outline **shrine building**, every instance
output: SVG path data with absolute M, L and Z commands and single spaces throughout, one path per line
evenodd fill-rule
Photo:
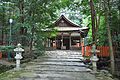
M 82 27 L 79 25 L 73 22 L 67 18 L 63 15 L 61 15 L 59 19 L 55 21 L 54 25 L 56 26 L 53 28 L 57 30 L 57 35 L 55 37 L 49 38 L 48 38 L 46 47 L 51 47 L 55 49 L 62 49 L 66 50 L 75 49 L 79 49 L 81 46 L 81 39 L 87 36 L 87 34 L 89 30 L 89 28 L 87 27 Z

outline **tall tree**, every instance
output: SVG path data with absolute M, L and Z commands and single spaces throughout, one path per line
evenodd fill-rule
M 110 52 L 111 66 L 111 70 L 112 74 L 115 74 L 115 58 L 114 54 L 115 50 L 113 53 L 113 40 L 116 42 L 120 41 L 118 40 L 120 39 L 116 39 L 116 41 L 114 36 L 118 36 L 120 33 L 120 31 L 118 31 L 120 27 L 119 24 L 120 26 L 119 20 L 120 22 L 119 15 L 119 7 L 118 9 L 119 4 L 119 0 L 106 0 L 108 1 L 104 0 L 104 7 L 106 8 L 104 8 L 106 20 L 106 24 L 108 35 L 109 44 L 110 48 Z M 114 45 L 115 46 L 117 47 L 119 44 L 119 42 L 118 45 Z M 114 39 L 111 38 L 114 37 Z
M 96 17 L 95 19 L 96 15 L 95 8 L 94 9 L 94 4 L 93 0 L 90 0 L 90 5 L 91 11 L 91 15 L 92 27 L 92 36 L 93 42 L 95 42 L 95 38 L 96 30 L 95 25 L 95 21 Z
M 34 41 L 36 41 L 37 44 L 42 43 L 43 39 L 45 36 L 42 32 L 42 30 L 48 28 L 49 26 L 50 28 L 53 21 L 54 21 L 57 16 L 56 11 L 63 7 L 68 6 L 71 1 L 67 0 L 14 0 L 10 2 L 14 3 L 17 8 L 19 13 L 16 15 L 18 19 L 16 19 L 16 26 L 20 27 L 18 28 L 22 27 L 26 27 L 27 29 L 27 33 L 25 35 L 21 35 L 24 36 L 29 37 L 28 40 L 29 38 L 28 42 L 29 40 L 30 53 L 32 53 L 32 49 Z M 24 29 L 22 29 L 23 31 L 24 33 Z
M 108 17 L 108 13 L 110 12 L 106 11 L 105 16 L 106 25 L 108 34 L 108 38 L 110 49 L 110 53 L 111 65 L 111 70 L 112 74 L 114 74 L 115 68 L 115 66 L 114 56 L 113 49 L 112 40 L 110 27 L 108 20 L 109 22 Z
M 6 5 L 8 2 L 8 6 L 6 8 L 5 6 L 0 4 L 0 6 L 1 6 L 5 8 L 4 9 L 0 7 L 0 12 L 1 12 L 0 14 L 2 18 L 1 18 L 0 22 L 4 24 L 5 25 L 3 26 L 9 26 L 8 21 L 9 18 L 12 18 L 14 21 L 14 25 L 12 25 L 12 37 L 14 33 L 14 36 L 16 35 L 16 36 L 17 37 L 13 37 L 16 42 L 18 43 L 21 38 L 21 37 L 25 37 L 27 39 L 23 39 L 28 43 L 31 43 L 29 44 L 28 44 L 30 48 L 30 51 L 32 51 L 33 43 L 35 40 L 37 45 L 38 44 L 42 43 L 46 36 L 50 36 L 47 34 L 46 35 L 41 31 L 44 29 L 48 28 L 48 27 L 52 28 L 53 26 L 51 25 L 54 20 L 55 20 L 57 16 L 56 11 L 60 10 L 60 9 L 65 7 L 69 5 L 71 1 L 67 0 L 1 0 L 1 3 L 5 3 Z M 19 32 L 22 33 L 22 34 L 22 35 L 17 36 L 16 33 L 17 35 Z M 23 31 L 24 32 L 26 32 L 27 31 L 27 33 L 23 34 Z M 10 27 L 8 27 L 7 28 L 6 30 L 10 30 L 8 29 Z M 26 30 L 27 29 L 20 28 L 23 27 L 28 29 Z M 5 9 L 8 8 L 9 5 L 9 9 Z M 21 30 L 21 31 L 18 30 L 22 29 Z M 9 31 L 6 32 L 9 33 Z M 6 16 L 3 16 L 4 15 Z M 3 32 L 3 29 L 2 30 Z

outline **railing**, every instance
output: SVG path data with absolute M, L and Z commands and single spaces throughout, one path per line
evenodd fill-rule
M 100 52 L 96 54 L 100 57 L 109 57 L 110 55 L 109 51 L 109 47 L 107 46 L 99 46 L 98 45 L 97 50 L 101 51 Z M 85 56 L 91 56 L 92 53 L 91 52 L 92 47 L 91 46 L 87 46 L 83 47 L 82 45 L 82 55 Z M 85 49 L 84 50 L 84 48 L 85 48 Z M 85 51 L 85 52 L 84 53 L 84 51 Z

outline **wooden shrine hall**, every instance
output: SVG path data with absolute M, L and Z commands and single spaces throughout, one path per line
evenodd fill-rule
M 89 28 L 87 27 L 82 27 L 74 23 L 63 15 L 61 15 L 59 19 L 55 21 L 54 25 L 56 26 L 53 28 L 57 30 L 57 36 L 53 37 L 54 38 L 49 38 L 47 42 L 47 46 L 45 47 L 51 47 L 55 49 L 64 49 L 68 50 L 71 49 L 80 48 L 81 44 L 81 39 L 87 35 Z

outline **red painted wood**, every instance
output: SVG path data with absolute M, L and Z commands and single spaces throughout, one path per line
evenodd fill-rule
M 2 59 L 2 52 L 0 52 L 0 59 Z
M 99 46 L 98 45 L 97 50 L 101 51 L 96 54 L 100 57 L 109 57 L 110 55 L 109 50 L 109 46 Z M 85 56 L 91 56 L 92 53 L 91 52 L 92 47 L 90 46 L 86 46 L 85 49 L 86 47 L 86 51 L 84 55 L 84 47 L 82 45 L 82 55 Z

